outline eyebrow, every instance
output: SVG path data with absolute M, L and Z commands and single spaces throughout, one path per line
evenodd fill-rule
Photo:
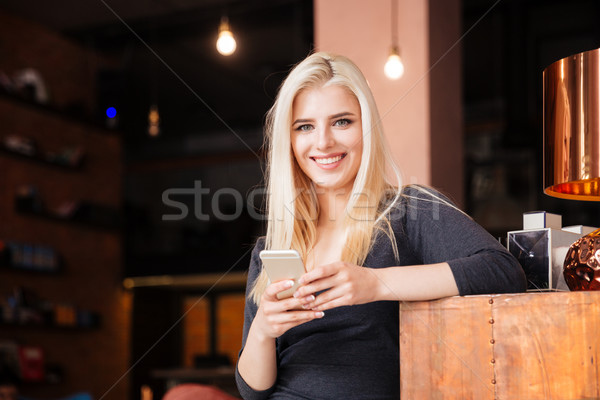
M 351 112 L 340 112 L 342 113 L 335 114 L 329 117 L 330 120 L 335 119 L 346 116 L 355 116 L 355 114 Z M 314 120 L 312 119 L 297 119 L 291 124 L 294 125 L 295 125 L 299 123 L 306 123 L 311 122 Z

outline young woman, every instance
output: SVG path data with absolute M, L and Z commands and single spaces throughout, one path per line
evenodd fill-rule
M 357 67 L 348 58 L 317 52 L 298 64 L 287 77 L 268 116 L 268 223 L 266 237 L 259 239 L 253 251 L 249 273 L 242 348 L 236 372 L 238 387 L 244 399 L 399 399 L 399 301 L 427 300 L 456 295 L 525 291 L 525 276 L 518 262 L 484 230 L 442 196 L 431 189 L 415 186 L 404 187 L 386 146 L 378 112 L 367 82 Z M 292 286 L 292 281 L 269 282 L 258 255 L 261 249 L 295 249 L 301 254 L 307 271 L 293 297 L 279 300 L 276 294 Z

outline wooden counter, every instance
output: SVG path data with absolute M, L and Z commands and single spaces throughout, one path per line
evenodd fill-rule
M 494 399 L 508 400 L 521 399 L 600 399 L 600 370 L 598 366 L 600 345 L 600 292 L 547 292 L 504 295 L 492 295 L 457 297 L 427 302 L 400 303 L 400 320 L 401 399 L 473 399 L 477 400 Z

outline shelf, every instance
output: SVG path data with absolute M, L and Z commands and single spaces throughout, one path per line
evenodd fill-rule
M 40 329 L 38 328 L 54 330 L 75 331 L 89 331 L 99 329 L 100 325 L 82 326 L 59 325 L 57 324 L 35 323 L 20 323 L 0 322 L 0 327 L 8 329 L 12 328 L 19 329 L 17 328 L 30 329 Z
M 17 212 L 23 215 L 34 217 L 60 223 L 66 223 L 84 227 L 116 231 L 121 229 L 121 216 L 118 210 L 106 206 L 102 206 L 94 204 L 84 203 L 79 204 L 78 208 L 69 216 L 62 216 L 54 214 L 46 210 L 37 210 L 30 207 L 23 201 L 17 198 L 15 202 L 15 208 Z
M 246 285 L 247 275 L 245 272 L 232 272 L 228 273 L 198 274 L 190 274 L 177 276 L 171 275 L 150 276 L 130 277 L 123 279 L 123 287 L 127 289 L 146 288 L 159 288 L 181 290 L 191 290 L 196 289 L 200 290 L 213 289 L 235 289 L 243 291 Z
M 0 88 L 0 98 L 17 105 L 29 108 L 37 112 L 42 112 L 58 118 L 67 120 L 87 126 L 100 130 L 107 134 L 117 134 L 118 132 L 110 129 L 99 122 L 83 115 L 65 110 L 53 105 L 38 103 L 19 95 L 7 92 Z
M 112 335 L 131 328 L 128 304 L 130 294 L 114 288 L 123 277 L 123 182 L 123 148 L 121 131 L 112 128 L 111 121 L 95 106 L 97 78 L 104 69 L 113 70 L 113 60 L 65 40 L 55 33 L 20 19 L 16 20 L 0 11 L 3 39 L 35 35 L 33 39 L 20 44 L 18 51 L 9 52 L 5 67 L 20 69 L 6 72 L 7 80 L 0 85 L 0 182 L 4 190 L 0 191 L 0 238 L 7 246 L 0 253 L 0 340 L 42 349 L 45 377 L 27 378 L 21 373 L 21 390 L 26 398 L 61 398 L 67 393 L 78 393 L 83 382 L 96 399 L 115 381 L 108 373 L 88 373 L 96 365 L 128 366 L 131 343 L 126 335 Z M 34 94 L 36 81 L 24 88 L 12 79 L 25 68 L 33 68 L 46 82 L 51 93 L 50 101 L 39 102 Z M 31 254 L 31 246 L 49 247 L 54 252 L 59 265 L 52 264 L 50 254 Z M 128 398 L 128 385 L 120 385 L 110 392 L 114 398 Z M 39 49 L 50 48 L 61 55 L 61 66 Z M 111 352 L 98 344 L 98 338 L 111 336 Z M 23 254 L 17 253 L 7 245 L 9 240 L 24 245 Z M 15 370 L 21 372 L 28 369 L 19 365 Z M 88 65 L 90 55 L 95 59 L 93 65 Z M 80 74 L 82 65 L 87 72 Z M 73 348 L 86 350 L 83 354 Z
M 62 271 L 62 268 L 52 270 L 48 269 L 49 270 L 31 268 L 19 267 L 8 265 L 0 265 L 0 271 L 8 271 L 16 273 L 31 274 L 37 274 L 41 275 L 46 276 L 60 275 Z
M 7 328 L 13 328 L 36 329 L 41 328 L 45 329 L 77 331 L 98 329 L 100 326 L 101 317 L 99 313 L 86 310 L 79 310 L 71 306 L 60 306 L 56 305 L 51 309 L 43 310 L 21 307 L 14 309 L 6 307 L 0 307 L 0 327 Z M 64 323 L 56 322 L 58 320 Z
M 5 155 L 23 160 L 29 161 L 46 165 L 48 165 L 69 171 L 80 171 L 83 163 L 79 163 L 76 165 L 71 165 L 50 160 L 42 155 L 29 155 L 17 152 L 9 149 L 4 145 L 0 143 L 0 153 Z

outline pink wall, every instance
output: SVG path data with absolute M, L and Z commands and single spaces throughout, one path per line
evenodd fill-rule
M 398 1 L 398 35 L 401 54 L 405 67 L 405 75 L 395 82 L 385 77 L 383 69 L 391 43 L 391 0 L 315 0 L 315 43 L 318 50 L 342 54 L 352 59 L 364 73 L 372 89 L 384 124 L 384 128 L 395 159 L 403 172 L 405 183 L 414 182 L 431 184 L 429 81 L 427 72 L 429 64 L 429 43 L 428 0 Z

